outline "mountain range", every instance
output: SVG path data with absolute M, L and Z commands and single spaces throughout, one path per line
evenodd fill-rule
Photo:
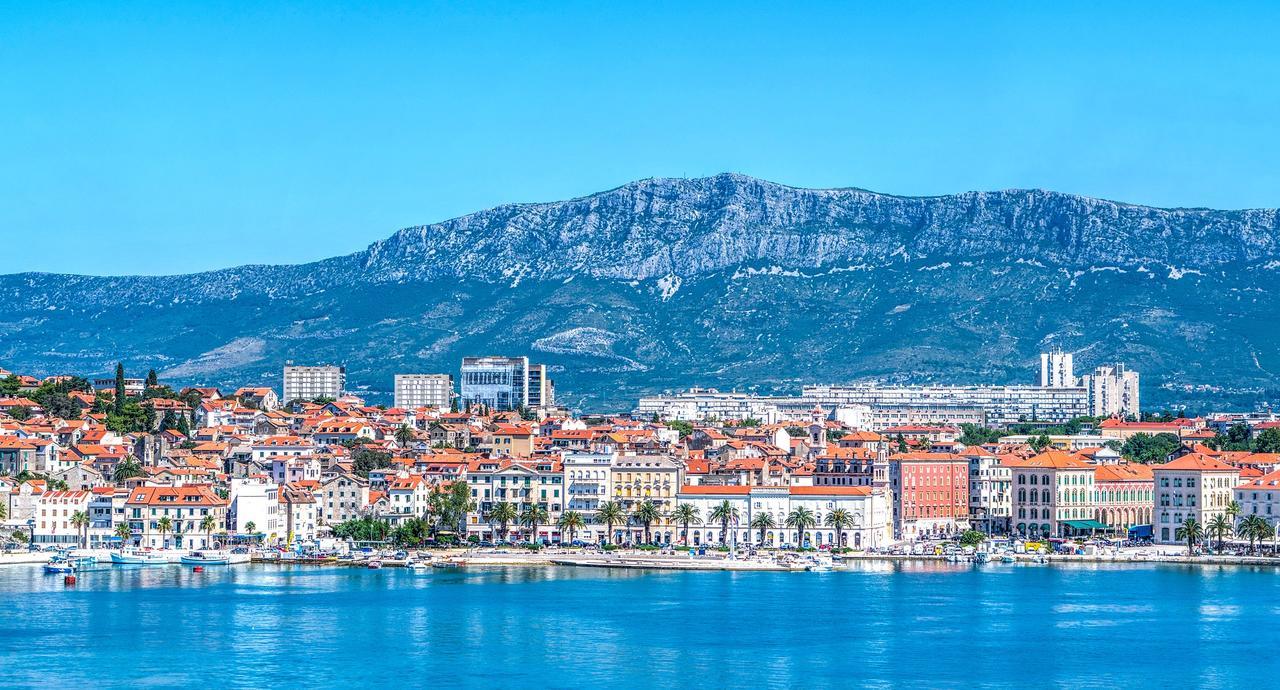
M 802 383 L 871 380 L 900 382 L 1035 383 L 1039 352 L 1052 346 L 1074 351 L 1078 369 L 1120 360 L 1143 374 L 1144 406 L 1240 407 L 1280 398 L 1280 325 L 1276 320 L 1280 274 L 1280 214 L 1275 210 L 1162 209 L 1039 190 L 975 192 L 933 197 L 903 197 L 855 189 L 801 189 L 732 173 L 697 179 L 648 179 L 568 201 L 506 205 L 434 224 L 403 229 L 357 253 L 302 265 L 254 265 L 189 275 L 108 277 L 30 273 L 0 275 L 0 366 L 29 373 L 109 373 L 120 359 L 133 375 L 153 368 L 173 384 L 279 385 L 283 362 L 346 364 L 349 387 L 387 403 L 394 373 L 455 373 L 463 355 L 524 354 L 551 366 L 561 400 L 583 410 L 627 410 L 644 394 L 695 386 L 796 393 Z

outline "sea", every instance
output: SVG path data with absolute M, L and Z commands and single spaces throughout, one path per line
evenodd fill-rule
M 0 688 L 336 688 L 423 687 L 456 688 L 1188 688 L 1271 687 L 1280 668 L 1280 568 L 1146 564 L 957 564 L 953 563 L 863 563 L 835 572 L 668 572 L 565 567 L 484 567 L 414 573 L 408 570 L 259 564 L 228 566 L 103 567 L 81 573 L 73 587 L 35 566 L 0 566 Z

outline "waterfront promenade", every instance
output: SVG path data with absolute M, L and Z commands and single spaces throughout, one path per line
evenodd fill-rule
M 1273 622 L 1280 581 L 1275 570 L 1245 566 L 1190 568 L 1151 564 L 1101 564 L 976 566 L 925 561 L 852 563 L 848 572 L 821 573 L 620 571 L 591 568 L 464 568 L 417 575 L 405 569 L 376 570 L 257 564 L 192 571 L 188 568 L 113 569 L 83 577 L 74 589 L 30 566 L 0 568 L 0 595 L 7 607 L 0 633 L 0 682 L 6 687 L 260 687 L 269 682 L 294 687 L 375 687 L 432 682 L 467 688 L 806 687 L 1016 688 L 1058 686 L 1231 687 L 1258 671 L 1280 640 Z

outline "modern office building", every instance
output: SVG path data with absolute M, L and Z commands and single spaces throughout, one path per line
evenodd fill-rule
M 339 398 L 345 389 L 345 367 L 329 365 L 315 366 L 298 366 L 287 363 L 283 370 L 283 400 L 287 404 L 297 400 L 312 400 L 318 398 Z
M 477 405 L 482 405 L 491 410 L 510 410 L 529 406 L 528 383 L 529 362 L 527 357 L 484 356 L 480 357 L 464 357 L 460 372 L 461 409 L 468 409 Z
M 423 407 L 445 409 L 450 407 L 453 394 L 453 377 L 448 374 L 397 374 L 394 378 L 394 406 L 400 408 L 418 408 Z

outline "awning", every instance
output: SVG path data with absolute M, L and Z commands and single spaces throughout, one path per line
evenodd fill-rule
M 1105 530 L 1110 527 L 1095 520 L 1067 520 L 1062 523 L 1076 530 Z

